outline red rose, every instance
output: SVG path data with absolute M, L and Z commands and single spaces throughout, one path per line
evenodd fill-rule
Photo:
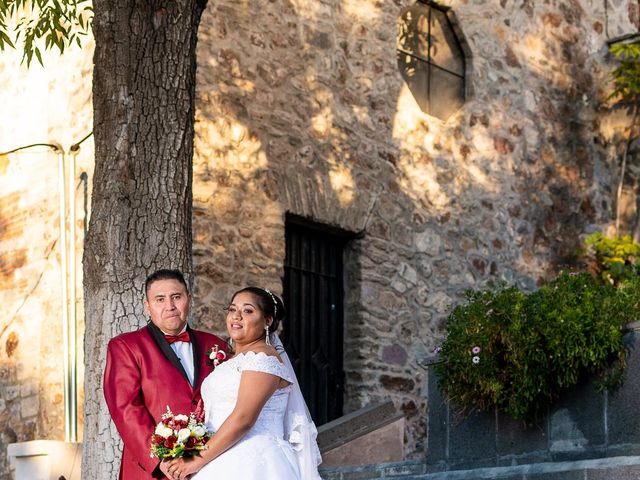
M 154 445 L 162 445 L 165 439 L 160 435 L 153 435 L 153 437 L 152 441 Z
M 185 450 L 192 450 L 195 446 L 196 442 L 196 438 L 192 436 L 190 436 L 187 440 L 184 445 Z
M 164 442 L 165 447 L 172 449 L 174 446 L 177 440 L 177 438 L 173 435 L 172 435 L 168 437 Z
M 188 420 L 176 420 L 174 430 L 180 430 L 187 427 L 188 423 Z

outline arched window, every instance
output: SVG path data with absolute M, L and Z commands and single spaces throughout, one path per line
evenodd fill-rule
M 451 10 L 426 0 L 420 0 L 403 11 L 398 21 L 397 57 L 399 70 L 422 111 L 438 118 L 445 119 L 461 107 L 465 99 L 465 56 L 462 45 L 455 31 L 451 18 Z

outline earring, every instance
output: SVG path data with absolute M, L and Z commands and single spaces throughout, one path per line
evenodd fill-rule
M 267 345 L 270 346 L 271 346 L 270 336 L 269 331 L 269 327 L 268 324 L 265 328 L 266 332 L 266 335 L 265 340 Z

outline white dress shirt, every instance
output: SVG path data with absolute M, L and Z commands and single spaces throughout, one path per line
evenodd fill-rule
M 169 345 L 176 354 L 182 365 L 187 375 L 189 381 L 192 386 L 194 385 L 194 366 L 193 351 L 191 343 L 182 341 L 175 341 Z M 179 334 L 183 333 L 186 329 L 186 325 L 180 333 Z M 162 332 L 167 336 L 166 332 Z

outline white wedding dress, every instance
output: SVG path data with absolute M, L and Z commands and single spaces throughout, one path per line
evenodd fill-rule
M 289 386 L 278 389 L 267 402 L 251 430 L 237 443 L 228 450 L 207 464 L 194 476 L 191 480 L 219 480 L 223 478 L 238 480 L 303 480 L 294 448 L 295 444 L 289 442 L 293 438 L 285 438 L 285 417 L 290 393 L 296 381 L 294 374 L 275 357 L 260 353 L 248 352 L 236 356 L 220 364 L 204 381 L 201 388 L 205 412 L 205 422 L 209 431 L 216 432 L 235 407 L 242 372 L 246 370 L 264 372 L 275 375 L 289 382 Z

